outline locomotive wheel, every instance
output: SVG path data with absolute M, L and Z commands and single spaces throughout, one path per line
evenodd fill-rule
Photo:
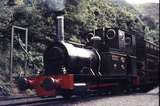
M 19 90 L 24 91 L 29 88 L 29 87 L 28 83 L 27 83 L 25 78 L 19 77 L 21 78 L 19 78 L 15 81 L 17 81 L 17 86 Z
M 152 84 L 147 84 L 139 86 L 139 92 L 147 92 L 154 88 L 154 85 Z
M 61 90 L 61 95 L 66 99 L 70 99 L 72 96 L 72 92 L 68 90 L 63 90 L 62 92 Z
M 119 86 L 115 86 L 110 89 L 111 95 L 116 95 L 120 93 L 121 93 L 120 87 Z
M 85 91 L 83 92 L 82 92 L 79 94 L 81 98 L 86 98 L 90 95 L 87 94 L 90 92 Z
M 111 94 L 115 95 L 120 94 L 122 93 L 122 89 L 121 91 L 119 87 L 116 88 L 114 88 L 111 90 Z
M 106 91 L 103 89 L 99 89 L 97 92 L 98 95 L 101 96 L 106 95 Z

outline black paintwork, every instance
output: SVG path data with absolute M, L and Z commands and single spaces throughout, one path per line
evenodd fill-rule
M 95 81 L 106 82 L 110 81 L 125 82 L 124 80 L 128 81 L 127 82 L 135 76 L 140 77 L 141 83 L 153 82 L 157 83 L 158 79 L 159 55 L 159 46 L 153 43 L 147 42 L 149 41 L 144 40 L 144 33 L 141 32 L 121 30 L 117 28 L 104 28 L 102 29 L 98 29 L 94 31 L 89 32 L 88 31 L 89 35 L 97 36 L 101 38 L 101 44 L 98 44 L 98 48 L 94 48 L 94 44 L 92 44 L 91 38 L 87 38 L 87 44 L 83 46 L 74 45 L 69 43 L 63 42 L 56 42 L 51 45 L 46 51 L 44 55 L 45 75 L 63 74 L 64 67 L 68 74 L 74 74 L 79 76 L 76 76 L 77 81 L 83 82 L 84 81 L 88 82 L 91 81 Z M 149 44 L 149 46 L 145 45 Z

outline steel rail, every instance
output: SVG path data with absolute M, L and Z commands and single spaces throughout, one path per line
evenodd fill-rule
M 0 96 L 0 101 L 12 100 L 17 99 L 22 99 L 33 98 L 37 98 L 39 96 Z
M 11 98 L 0 101 L 0 106 L 20 106 L 25 105 L 23 106 L 27 105 L 28 106 L 29 105 L 30 106 L 30 105 L 43 104 L 51 102 L 56 102 L 57 103 L 63 100 L 65 98 L 59 98 L 51 97 L 47 98 L 35 97 L 27 97 L 29 98 L 25 97 L 21 97 L 23 98 L 16 98 L 18 99 L 14 98 Z

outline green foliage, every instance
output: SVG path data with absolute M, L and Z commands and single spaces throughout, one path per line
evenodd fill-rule
M 149 29 L 145 31 L 146 33 L 146 37 L 154 37 L 157 39 L 158 32 L 153 29 L 158 25 L 154 22 L 153 18 L 143 17 L 144 18 L 140 17 L 138 13 L 133 7 L 122 0 L 67 0 L 65 15 L 65 39 L 77 42 L 81 42 L 80 39 L 81 41 L 80 35 L 87 31 L 93 30 L 98 28 L 107 27 L 119 27 L 128 30 L 136 30 L 143 31 L 144 27 L 144 24 L 146 24 L 146 28 L 148 28 Z M 4 3 L 5 5 L 5 0 L 2 0 L 0 4 L 1 4 L 2 7 L 0 9 L 1 13 L 0 16 L 0 20 L 4 20 L 2 21 L 4 22 L 0 21 L 1 28 L 0 26 L 1 34 L 0 34 L 2 41 L 7 41 L 8 43 L 7 39 L 9 39 L 9 35 L 11 31 L 11 27 L 12 25 L 16 25 L 24 27 L 27 27 L 29 30 L 29 50 L 31 55 L 36 55 L 37 51 L 40 55 L 42 55 L 44 50 L 48 44 L 52 42 L 54 37 L 56 36 L 55 31 L 54 13 L 51 12 L 47 10 L 47 8 L 41 5 L 40 1 L 34 0 L 33 1 L 29 0 L 25 0 L 25 4 L 23 5 L 19 5 L 11 7 L 3 5 Z M 32 60 L 38 61 L 42 61 L 39 59 L 35 59 L 37 58 L 33 57 Z M 20 39 L 24 39 L 24 36 L 20 36 L 23 37 Z M 156 35 L 156 37 L 154 36 L 152 35 Z M 143 22 L 147 22 L 147 24 L 146 23 Z M 40 66 L 42 65 L 37 65 Z
M 143 22 L 146 27 L 145 34 L 146 32 L 146 39 L 150 39 L 152 41 L 156 41 L 156 43 L 159 39 L 159 3 L 147 3 L 149 4 L 134 5 L 134 6 L 139 13 L 141 15 L 139 16 L 140 18 Z
M 75 3 L 68 4 L 67 7 L 66 12 L 67 10 L 66 18 L 66 22 L 67 26 L 66 27 L 66 31 L 72 35 L 78 35 L 82 32 L 99 28 L 106 27 L 119 27 L 127 30 L 132 29 L 143 31 L 142 25 L 139 25 L 142 23 L 136 22 L 138 23 L 134 22 L 137 18 L 135 17 L 138 17 L 134 8 L 130 6 L 126 7 L 127 3 L 126 3 L 122 1 L 117 3 L 109 0 L 84 0 L 79 0 L 79 2 L 75 4 Z M 130 24 L 129 26 L 128 24 L 129 22 Z M 131 26 L 132 24 L 132 28 L 130 28 Z M 121 3 L 121 5 L 118 4 Z M 78 0 L 73 0 L 76 1 Z
M 123 0 L 67 0 L 66 8 L 65 13 L 65 39 L 81 43 L 81 35 L 85 32 L 99 28 L 106 27 L 117 27 L 128 30 L 134 30 L 143 31 L 145 29 L 146 34 L 146 38 L 150 37 L 154 40 L 159 38 L 159 32 L 154 28 L 158 28 L 159 22 L 155 22 L 152 17 L 148 17 L 140 16 L 138 12 L 132 6 L 128 4 Z M 0 43 L 4 45 L 5 43 L 5 49 L 9 48 L 11 28 L 12 25 L 16 25 L 29 28 L 29 50 L 31 55 L 30 60 L 34 61 L 39 68 L 43 67 L 41 57 L 47 45 L 51 43 L 56 35 L 55 33 L 56 31 L 54 19 L 55 14 L 47 9 L 46 7 L 42 6 L 39 0 L 25 0 L 25 4 L 10 7 L 6 5 L 5 6 L 6 0 L 1 0 L 0 3 L 1 8 L 0 9 Z M 23 53 L 21 53 L 16 57 L 21 57 L 25 58 Z M 24 39 L 24 36 L 21 36 L 21 39 Z M 1 44 L 0 48 L 3 48 Z M 21 60 L 23 58 L 17 58 Z M 146 25 L 146 28 L 143 26 Z M 39 57 L 37 57 L 37 53 Z
M 146 39 L 148 39 L 153 42 L 157 42 L 158 44 L 159 40 L 159 31 L 157 30 L 150 30 L 146 32 L 146 37 L 145 35 Z

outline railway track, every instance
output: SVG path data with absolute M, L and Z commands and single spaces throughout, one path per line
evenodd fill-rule
M 0 97 L 0 106 L 31 106 L 44 105 L 50 103 L 57 103 L 62 102 L 65 100 L 61 97 L 55 97 L 57 98 L 53 97 L 43 98 L 34 96 L 32 97 Z
M 70 102 L 75 102 L 79 100 L 85 100 L 83 101 L 99 98 L 108 96 L 106 97 L 113 97 L 113 95 L 110 95 L 106 96 L 108 95 L 102 96 L 103 95 L 99 96 L 95 95 L 91 95 L 86 97 L 80 98 L 82 97 L 76 97 L 76 96 L 71 98 L 70 100 L 67 100 L 59 96 L 60 97 L 50 97 L 46 98 L 36 97 L 0 97 L 0 106 L 46 106 L 47 104 L 51 105 L 50 104 L 54 105 L 53 104 L 67 103 Z
M 158 95 L 158 93 L 151 93 L 153 92 L 148 93 L 144 92 L 146 93 L 140 93 L 136 92 L 138 93 L 124 94 L 120 94 L 116 95 L 112 94 L 103 94 L 99 95 L 95 94 L 89 95 L 85 97 L 82 98 L 82 97 L 73 96 L 71 99 L 67 100 L 61 97 L 62 96 L 52 97 L 43 98 L 36 96 L 25 96 L 21 97 L 23 96 L 11 97 L 0 97 L 0 106 L 48 106 L 46 105 L 50 106 L 54 105 L 59 104 L 74 103 L 80 101 L 80 100 L 83 101 L 87 101 L 94 100 L 107 97 L 108 98 L 110 98 L 120 96 L 128 96 L 133 95 L 131 96 L 146 95 Z
M 16 100 L 21 99 L 34 98 L 35 98 L 39 96 L 0 96 L 0 101 L 9 100 L 11 100 L 18 99 Z

